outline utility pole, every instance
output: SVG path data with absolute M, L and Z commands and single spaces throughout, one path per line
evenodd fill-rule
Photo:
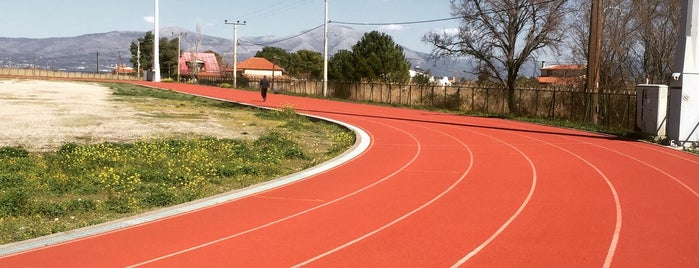
M 328 82 L 328 0 L 324 0 L 325 4 L 324 27 L 324 56 L 323 77 L 323 96 L 327 98 Z
M 180 60 L 181 56 L 181 38 L 182 36 L 186 36 L 187 33 L 178 33 L 177 36 L 178 41 L 178 45 L 177 52 L 178 52 L 177 59 L 177 81 L 180 82 L 180 68 L 181 64 Z M 175 35 L 174 31 L 173 33 L 172 31 L 172 35 Z
M 160 76 L 160 71 L 159 48 L 159 41 L 160 37 L 159 28 L 159 1 L 155 0 L 155 4 L 154 25 L 154 37 L 153 65 L 154 70 L 153 81 L 156 82 L 160 82 L 161 74 Z
M 99 51 L 97 51 L 96 56 L 96 73 L 99 74 Z
M 603 24 L 603 0 L 592 0 L 590 22 L 590 26 L 588 50 L 587 73 L 586 87 L 592 98 L 591 105 L 591 117 L 592 123 L 596 125 L 599 124 L 599 91 L 600 69 L 601 48 L 602 44 Z
M 239 21 L 229 23 L 226 19 L 223 23 L 233 25 L 234 29 L 233 46 L 234 44 L 233 57 L 233 87 L 237 89 L 237 47 L 238 43 L 237 30 L 239 25 L 246 25 L 246 21 L 241 22 Z

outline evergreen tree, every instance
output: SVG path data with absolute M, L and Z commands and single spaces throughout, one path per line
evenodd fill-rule
M 356 70 L 361 78 L 371 81 L 404 82 L 408 80 L 409 76 L 410 63 L 406 59 L 401 46 L 397 45 L 389 35 L 377 31 L 373 31 L 364 35 L 360 41 L 352 47 L 355 63 L 357 67 Z
M 329 60 L 328 65 L 328 73 L 329 79 L 337 81 L 357 81 L 361 80 L 360 76 L 356 73 L 354 62 L 355 62 L 354 55 L 351 51 L 347 50 L 340 50 Z
M 409 74 L 410 64 L 406 59 L 402 48 L 393 41 L 392 37 L 386 34 L 377 31 L 373 31 L 364 35 L 362 39 L 352 47 L 352 51 L 343 50 L 337 53 L 329 62 L 329 77 L 334 80 L 357 81 L 374 81 L 397 82 L 406 82 L 409 78 Z
M 140 66 L 141 70 L 152 70 L 153 66 L 153 58 L 154 34 L 149 31 L 141 38 L 131 43 L 130 47 L 130 51 L 132 55 L 130 61 L 134 67 L 138 66 L 138 58 L 139 43 L 140 45 Z M 160 38 L 160 70 L 162 75 L 172 76 L 176 74 L 177 62 L 179 55 L 177 51 L 177 39 L 169 40 L 166 38 Z

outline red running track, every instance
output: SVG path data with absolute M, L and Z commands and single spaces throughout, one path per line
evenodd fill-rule
M 259 93 L 188 85 L 159 83 L 147 85 L 268 107 L 293 106 L 299 112 L 338 120 L 359 127 L 370 135 L 371 143 L 363 153 L 340 166 L 296 182 L 213 206 L 105 233 L 0 257 L 0 267 L 407 267 L 699 267 L 699 156 L 640 142 L 628 141 L 605 135 L 502 120 L 276 95 L 271 95 L 265 103 L 259 101 Z

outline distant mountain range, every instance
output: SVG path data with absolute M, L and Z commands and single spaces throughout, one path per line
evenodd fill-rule
M 129 60 L 131 56 L 129 49 L 131 42 L 144 36 L 146 32 L 122 31 L 90 34 L 73 37 L 41 38 L 0 38 L 0 67 L 27 68 L 37 68 L 57 70 L 95 72 L 99 68 L 100 72 L 110 72 L 118 63 L 130 65 Z M 253 37 L 239 37 L 238 60 L 241 61 L 253 56 L 264 47 L 269 46 L 277 47 L 293 52 L 300 50 L 323 51 L 323 27 L 308 32 L 284 37 L 271 36 Z M 187 51 L 202 51 L 211 50 L 221 54 L 225 62 L 232 62 L 233 54 L 233 43 L 230 39 L 201 35 L 198 49 L 196 45 L 197 33 L 177 27 L 166 27 L 161 29 L 161 37 L 175 38 L 175 34 L 187 34 L 181 37 L 181 48 Z M 419 67 L 437 76 L 468 77 L 464 70 L 469 69 L 467 60 L 435 60 L 428 54 L 414 51 L 404 47 L 405 56 L 414 68 Z M 329 25 L 329 52 L 331 56 L 340 50 L 349 49 L 361 39 L 365 32 L 344 26 Z

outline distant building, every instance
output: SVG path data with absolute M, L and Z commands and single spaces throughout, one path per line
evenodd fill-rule
M 186 76 L 191 75 L 195 73 L 200 76 L 220 76 L 221 72 L 218 61 L 214 53 L 196 52 L 183 52 L 180 58 L 180 65 L 179 67 L 181 75 Z
M 273 76 L 278 77 L 282 77 L 284 73 L 283 68 L 273 63 L 265 58 L 257 57 L 253 57 L 248 59 L 237 64 L 237 69 L 238 73 L 248 78 L 254 79 L 261 78 L 264 76 L 272 77 Z M 226 70 L 227 73 L 232 73 L 232 68 Z
M 119 65 L 115 67 L 113 71 L 114 74 L 131 74 L 136 72 L 133 68 L 133 67 L 123 65 Z
M 451 86 L 453 83 L 452 79 L 448 77 L 445 76 L 441 78 L 443 79 L 438 80 L 437 83 L 440 86 Z
M 543 84 L 562 85 L 569 85 L 581 83 L 583 82 L 586 72 L 586 65 L 550 65 L 541 68 L 541 76 L 537 77 L 538 81 Z

